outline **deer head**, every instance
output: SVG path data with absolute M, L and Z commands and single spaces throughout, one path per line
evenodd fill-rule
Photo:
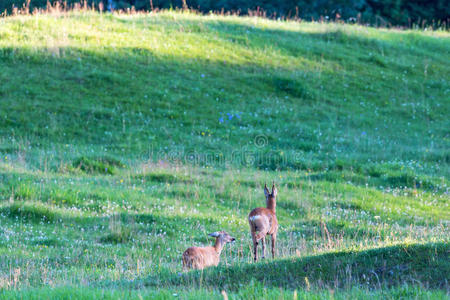
M 266 206 L 267 208 L 272 210 L 275 211 L 276 207 L 276 203 L 277 189 L 275 186 L 274 182 L 272 188 L 272 192 L 269 192 L 269 191 L 266 184 L 265 183 L 264 192 L 266 199 Z
M 227 232 L 223 231 L 217 231 L 219 232 L 214 232 L 209 234 L 209 236 L 214 237 L 217 239 L 221 240 L 224 244 L 227 243 L 235 241 L 235 238 L 230 236 Z

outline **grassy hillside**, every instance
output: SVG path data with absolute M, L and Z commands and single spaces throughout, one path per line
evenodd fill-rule
M 449 197 L 450 101 L 450 42 L 448 32 L 395 31 L 340 24 L 277 22 L 263 19 L 197 15 L 168 12 L 146 15 L 102 15 L 88 11 L 61 15 L 43 15 L 0 18 L 0 291 L 0 298 L 66 297 L 107 298 L 171 297 L 192 298 L 221 297 L 222 288 L 230 298 L 303 298 L 421 297 L 445 298 L 449 288 Z M 264 205 L 263 184 L 275 180 L 279 187 L 277 213 L 280 224 L 278 260 L 251 264 L 251 243 L 246 217 L 251 208 Z M 219 268 L 181 275 L 181 253 L 189 246 L 213 243 L 207 233 L 224 229 L 237 238 L 237 243 L 227 246 Z
M 268 162 L 255 162 L 257 166 L 275 168 L 278 156 L 287 155 L 290 159 L 280 167 L 322 170 L 340 168 L 357 170 L 367 163 L 385 164 L 393 168 L 401 164 L 415 173 L 449 175 L 448 101 L 449 45 L 447 33 L 400 32 L 331 24 L 279 23 L 260 19 L 203 17 L 175 14 L 123 16 L 117 17 L 89 14 L 57 18 L 50 16 L 7 18 L 1 21 L 1 115 L 2 153 L 23 153 L 24 159 L 47 154 L 49 162 L 69 161 L 83 155 L 117 155 L 119 159 L 140 158 L 172 151 L 170 158 L 188 160 L 187 153 L 222 153 L 230 162 L 232 150 L 255 150 L 255 136 L 262 135 L 263 152 L 275 151 Z

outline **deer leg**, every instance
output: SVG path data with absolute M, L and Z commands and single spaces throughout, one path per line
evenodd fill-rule
M 254 233 L 254 240 L 256 243 L 257 246 L 259 242 L 261 239 L 262 241 L 263 257 L 264 259 L 265 251 L 265 238 L 267 234 L 267 230 L 261 230 L 263 231 L 259 231 L 256 235 L 256 233 Z M 256 254 L 256 249 L 255 252 Z M 256 258 L 256 255 L 255 256 Z M 256 259 L 255 260 L 256 262 Z
M 275 258 L 275 252 L 276 238 L 276 234 L 274 234 L 276 233 L 272 234 L 271 238 L 271 242 L 272 258 Z
M 266 245 L 265 241 L 265 237 L 264 237 L 261 239 L 262 243 L 262 259 L 265 259 L 265 243 Z
M 257 259 L 257 247 L 258 243 L 256 239 L 255 233 L 252 232 L 253 249 L 254 255 L 254 260 L 256 263 Z

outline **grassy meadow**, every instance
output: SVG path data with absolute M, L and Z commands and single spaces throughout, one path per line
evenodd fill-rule
M 209 15 L 169 11 L 147 14 L 108 14 L 77 12 L 0 17 L 0 299 L 158 298 L 163 299 L 293 299 L 402 298 L 447 299 L 450 292 L 449 200 L 450 156 L 450 34 L 445 31 L 390 30 L 343 24 L 275 21 L 261 18 Z M 253 263 L 247 216 L 252 208 L 266 204 L 262 187 L 274 180 L 278 187 L 277 215 L 279 223 L 277 258 Z M 219 230 L 230 232 L 238 241 L 225 247 L 219 267 L 182 273 L 181 254 L 188 246 L 213 244 L 207 233 Z

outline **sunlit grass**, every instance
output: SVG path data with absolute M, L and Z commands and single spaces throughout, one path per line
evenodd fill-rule
M 331 23 L 281 22 L 249 17 L 202 16 L 191 13 L 165 12 L 154 14 L 116 15 L 80 12 L 55 15 L 0 17 L 0 287 L 2 297 L 33 298 L 34 292 L 46 297 L 108 298 L 143 297 L 224 298 L 211 280 L 207 286 L 176 286 L 181 271 L 181 254 L 188 246 L 213 244 L 207 233 L 224 229 L 237 238 L 237 243 L 225 247 L 220 268 L 207 274 L 238 273 L 252 269 L 251 244 L 246 217 L 251 208 L 264 205 L 262 186 L 275 180 L 279 188 L 277 213 L 280 224 L 277 267 L 292 259 L 299 263 L 332 253 L 369 253 L 372 248 L 386 249 L 431 244 L 448 245 L 450 215 L 448 190 L 450 141 L 448 136 L 450 48 L 448 31 L 400 31 Z M 362 285 L 347 274 L 340 274 L 351 284 L 335 292 L 331 284 L 324 285 L 325 275 L 306 284 L 304 277 L 294 282 L 305 289 L 264 287 L 264 283 L 247 282 L 246 286 L 228 292 L 229 299 L 240 298 L 301 298 L 425 297 L 445 298 L 445 286 L 437 286 L 435 278 L 426 284 L 442 290 L 429 290 L 420 276 L 400 264 L 399 268 L 407 278 L 401 286 Z M 417 254 L 418 265 L 438 257 Z M 288 283 L 276 273 L 269 274 L 274 282 Z M 440 264 L 439 272 L 449 271 L 447 264 Z M 125 292 L 130 286 L 142 289 Z M 344 260 L 342 268 L 353 266 Z M 193 280 L 203 279 L 193 272 Z

